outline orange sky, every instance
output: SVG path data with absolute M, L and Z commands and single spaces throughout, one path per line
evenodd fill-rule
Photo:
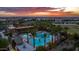
M 46 7 L 2 7 L 4 8 L 0 7 L 0 16 L 79 16 L 79 8 L 78 7 L 72 8 L 62 8 L 64 7 L 60 8 Z

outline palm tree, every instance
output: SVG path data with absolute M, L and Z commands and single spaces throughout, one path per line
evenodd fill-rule
M 72 34 L 72 39 L 74 40 L 75 44 L 74 43 L 74 48 L 78 48 L 79 50 L 79 34 L 75 33 Z M 70 38 L 70 37 L 69 36 L 69 38 Z
M 50 33 L 52 36 L 52 44 L 53 42 L 53 34 L 54 34 L 52 30 Z
M 69 28 L 68 27 L 64 27 L 63 30 L 63 31 L 67 33 L 67 32 Z
M 68 27 L 64 27 L 62 31 L 63 35 L 62 34 L 63 38 L 64 39 L 68 39 Z
M 32 25 L 33 27 L 34 25 L 34 28 L 38 29 L 39 25 L 38 26 L 39 23 L 35 21 Z
M 11 43 L 12 39 L 11 41 L 12 33 L 10 32 L 6 32 L 5 35 L 8 36 L 9 43 Z
M 67 36 L 69 40 L 75 40 L 74 37 L 75 37 L 75 33 L 70 34 L 72 33 L 68 33 Z
M 47 35 L 48 34 L 44 33 L 44 47 L 46 45 L 46 41 Z
M 52 35 L 52 43 L 54 43 L 54 41 L 53 36 L 54 38 L 57 33 L 57 29 L 54 25 L 52 28 L 51 26 L 51 32 L 50 32 Z
M 58 25 L 57 25 L 51 25 L 51 32 L 50 33 L 52 34 L 53 38 L 52 36 L 52 43 L 54 41 L 53 36 L 54 37 L 59 35 L 58 34 L 60 31 L 61 33 L 62 27 Z
M 36 32 L 32 32 L 33 40 L 33 45 L 35 48 L 35 42 Z
M 34 25 L 34 26 L 40 30 L 42 30 L 47 31 L 45 30 L 49 29 L 50 23 L 49 22 L 41 21 L 43 22 L 39 21 L 39 23 L 35 22 Z M 35 25 L 35 23 L 36 23 L 36 24 Z
M 15 49 L 16 43 L 13 39 L 11 44 L 13 49 Z
M 27 32 L 27 43 L 29 43 L 28 33 L 30 32 Z

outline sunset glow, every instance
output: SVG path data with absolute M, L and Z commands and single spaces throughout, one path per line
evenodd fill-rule
M 0 16 L 79 16 L 79 8 L 77 7 L 73 8 L 65 7 L 60 8 L 46 7 L 8 7 L 4 8 L 0 7 Z

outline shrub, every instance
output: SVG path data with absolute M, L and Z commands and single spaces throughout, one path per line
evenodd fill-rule
M 4 39 L 0 39 L 0 48 L 6 48 L 9 44 L 8 40 Z

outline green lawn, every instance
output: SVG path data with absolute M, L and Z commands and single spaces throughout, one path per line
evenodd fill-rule
M 78 33 L 79 35 L 79 29 L 74 28 L 70 28 L 69 27 L 68 32 L 73 33 Z
M 63 24 L 60 26 L 64 27 L 68 27 L 69 28 L 68 31 L 70 33 L 78 33 L 79 35 L 79 25 L 63 25 Z
M 70 26 L 68 30 L 68 32 L 73 33 L 78 33 L 79 35 L 79 26 Z

